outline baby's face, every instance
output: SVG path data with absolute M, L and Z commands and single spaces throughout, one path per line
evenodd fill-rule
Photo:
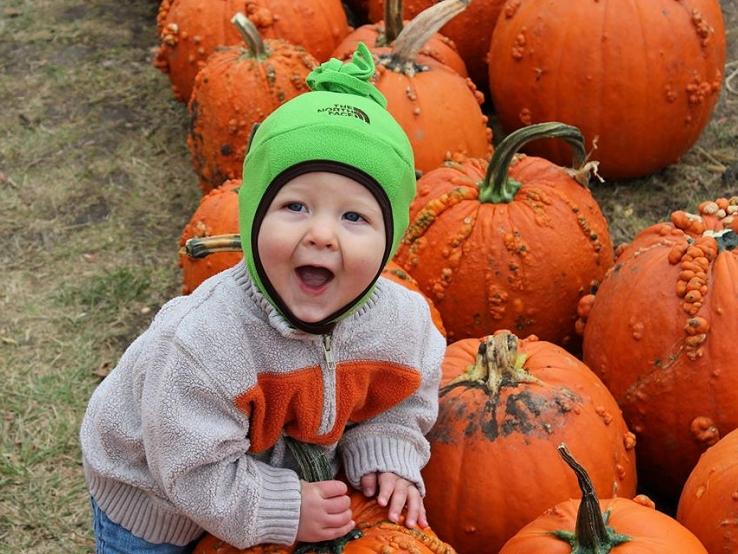
M 371 193 L 362 185 L 350 178 L 330 172 L 314 172 L 300 175 L 283 186 L 273 200 L 262 222 L 258 237 L 258 253 L 266 275 L 280 297 L 295 316 L 302 321 L 314 323 L 322 320 L 358 297 L 372 281 L 379 270 L 385 248 L 385 235 L 383 215 L 379 205 Z

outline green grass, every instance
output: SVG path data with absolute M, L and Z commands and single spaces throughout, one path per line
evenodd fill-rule
M 0 114 L 0 262 L 0 379 L 0 553 L 91 552 L 88 498 L 81 473 L 78 428 L 90 394 L 132 340 L 147 326 L 159 307 L 181 289 L 176 243 L 200 196 L 185 144 L 188 121 L 185 107 L 173 100 L 167 79 L 151 66 L 151 48 L 156 45 L 155 22 L 157 2 L 149 0 L 6 0 L 0 7 L 0 95 L 6 102 Z M 738 166 L 738 96 L 724 90 L 716 113 L 698 145 L 679 164 L 647 178 L 628 183 L 595 184 L 592 189 L 609 221 L 615 242 L 629 241 L 638 230 L 667 216 L 675 208 L 694 208 L 701 199 L 737 193 L 738 182 L 721 179 L 727 168 Z M 738 60 L 738 6 L 725 2 L 731 60 Z

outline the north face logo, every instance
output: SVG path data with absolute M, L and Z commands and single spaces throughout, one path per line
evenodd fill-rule
M 343 104 L 334 104 L 333 106 L 317 109 L 318 113 L 325 113 L 328 115 L 349 117 L 353 117 L 361 120 L 368 124 L 370 123 L 370 119 L 364 111 L 354 106 Z

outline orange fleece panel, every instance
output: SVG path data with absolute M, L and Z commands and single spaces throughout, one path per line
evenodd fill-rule
M 285 374 L 263 373 L 258 374 L 256 386 L 240 394 L 234 401 L 237 408 L 249 416 L 251 451 L 258 453 L 273 447 L 283 430 L 299 441 L 326 445 L 334 443 L 340 438 L 347 423 L 363 421 L 389 409 L 411 395 L 419 387 L 421 379 L 419 372 L 405 365 L 376 361 L 339 362 L 336 369 L 336 420 L 331 431 L 323 435 L 318 434 L 323 406 L 322 369 L 317 365 Z

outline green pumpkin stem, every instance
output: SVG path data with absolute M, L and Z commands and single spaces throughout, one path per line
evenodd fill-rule
M 395 41 L 403 29 L 403 0 L 385 0 L 384 7 L 384 37 L 383 44 L 388 45 Z
M 545 138 L 562 138 L 574 148 L 576 166 L 581 165 L 586 157 L 584 139 L 578 128 L 558 122 L 548 122 L 526 126 L 511 133 L 502 140 L 489 163 L 484 180 L 478 184 L 479 190 L 478 200 L 482 203 L 510 203 L 522 184 L 510 178 L 508 174 L 511 163 L 522 147 L 529 142 Z
M 405 26 L 396 38 L 391 57 L 397 64 L 414 66 L 419 51 L 435 33 L 439 31 L 447 22 L 460 13 L 465 10 L 471 0 L 443 0 L 427 8 L 420 13 Z
M 609 518 L 609 511 L 603 514 L 600 510 L 600 504 L 595 489 L 587 472 L 575 459 L 563 443 L 556 448 L 561 456 L 567 464 L 575 473 L 577 477 L 582 496 L 578 510 L 574 534 L 568 531 L 555 531 L 551 534 L 569 543 L 572 548 L 572 554 L 607 554 L 615 547 L 631 540 L 628 536 L 619 534 L 606 525 Z
M 184 248 L 184 252 L 189 258 L 200 259 L 217 252 L 241 251 L 242 246 L 239 234 L 226 234 L 224 235 L 217 235 L 206 237 L 193 238 L 186 241 Z
M 476 383 L 485 387 L 490 395 L 496 396 L 503 384 L 515 385 L 522 382 L 535 383 L 540 382 L 523 367 L 528 355 L 518 352 L 518 337 L 506 331 L 485 338 L 480 344 L 477 353 L 475 363 L 471 365 L 459 376 L 448 383 L 444 388 L 452 387 L 464 383 Z
M 237 12 L 230 21 L 236 26 L 242 37 L 248 46 L 253 56 L 260 59 L 268 57 L 268 50 L 256 26 L 241 12 Z
M 731 229 L 723 229 L 722 231 L 716 232 L 711 235 L 715 240 L 718 246 L 718 251 L 731 251 L 738 248 L 738 233 L 737 233 Z

